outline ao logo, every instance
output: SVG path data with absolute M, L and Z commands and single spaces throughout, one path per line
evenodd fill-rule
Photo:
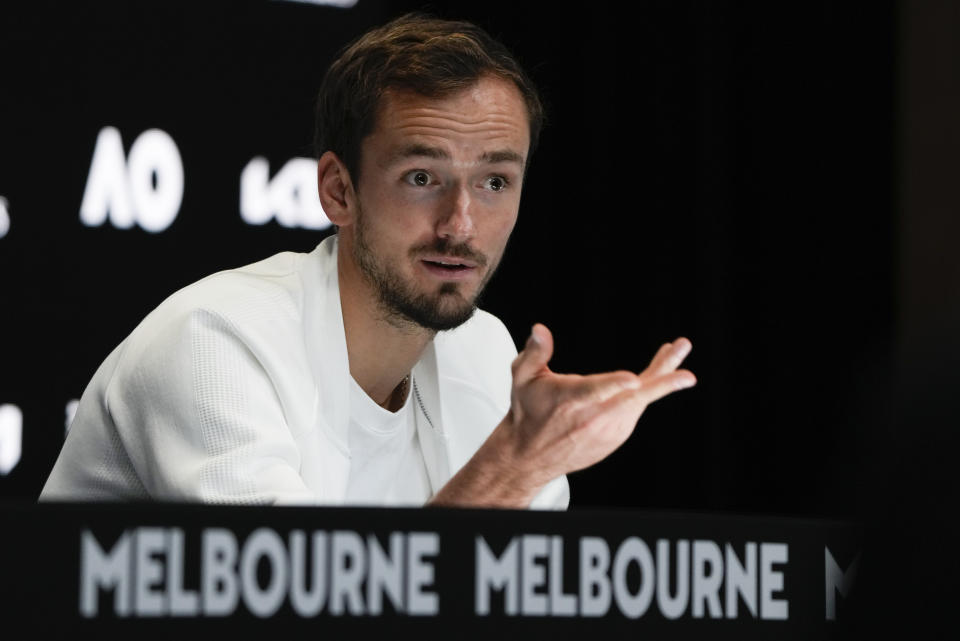
M 0 475 L 7 475 L 17 464 L 21 458 L 22 436 L 22 411 L 15 405 L 3 403 L 0 407 Z
M 181 159 L 177 146 L 167 133 L 158 129 L 150 129 L 139 135 L 130 147 L 129 156 L 125 159 L 120 131 L 113 127 L 105 127 L 99 132 L 80 211 L 81 222 L 87 226 L 102 226 L 108 219 L 113 226 L 123 229 L 131 228 L 135 223 L 148 232 L 161 232 L 171 224 L 178 214 L 182 200 L 184 185 L 184 173 Z
M 318 198 L 317 161 L 309 158 L 292 158 L 269 181 L 269 164 L 267 158 L 255 157 L 243 169 L 240 181 L 240 212 L 243 220 L 250 225 L 262 225 L 275 218 L 282 227 L 299 227 L 316 230 L 321 230 L 332 226 Z
M 0 238 L 3 238 L 7 233 L 9 231 L 10 223 L 8 211 L 8 201 L 4 198 L 0 196 Z

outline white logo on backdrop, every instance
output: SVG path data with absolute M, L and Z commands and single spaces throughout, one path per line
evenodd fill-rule
M 275 218 L 282 227 L 322 230 L 330 227 L 331 223 L 323 210 L 318 196 L 317 161 L 309 158 L 292 158 L 277 173 L 273 179 L 269 179 L 269 161 L 263 157 L 255 157 L 247 163 L 241 174 L 240 183 L 240 216 L 247 224 L 262 225 Z
M 9 202 L 4 198 L 0 196 L 0 238 L 3 238 L 9 230 L 10 224 L 8 209 Z
M 113 226 L 123 229 L 131 228 L 135 223 L 148 232 L 163 232 L 173 221 L 179 212 L 184 190 L 184 173 L 180 154 L 174 140 L 165 132 L 158 129 L 150 129 L 140 134 L 130 147 L 129 155 L 125 159 L 120 131 L 113 127 L 104 127 L 98 135 L 80 211 L 80 218 L 84 225 L 94 227 L 103 225 L 108 219 Z
M 0 407 L 0 475 L 8 475 L 21 459 L 22 435 L 22 411 L 15 405 L 3 403 Z

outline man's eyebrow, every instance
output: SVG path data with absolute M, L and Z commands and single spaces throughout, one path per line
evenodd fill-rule
M 446 151 L 437 147 L 433 147 L 421 144 L 410 144 L 399 148 L 392 152 L 388 161 L 391 164 L 405 159 L 415 157 L 426 157 L 434 159 L 449 159 L 450 157 Z
M 479 161 L 486 163 L 493 164 L 509 162 L 513 162 L 523 166 L 524 164 L 524 159 L 522 155 L 515 151 L 507 149 L 483 153 L 481 156 Z
M 413 143 L 396 149 L 390 156 L 388 163 L 392 164 L 408 158 L 419 157 L 424 157 L 441 160 L 450 160 L 450 154 L 442 148 Z M 492 151 L 484 152 L 479 158 L 479 162 L 489 164 L 512 162 L 524 166 L 524 157 L 514 150 L 506 149 Z

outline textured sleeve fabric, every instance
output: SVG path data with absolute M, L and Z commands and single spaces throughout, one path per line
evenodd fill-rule
M 255 354 L 255 350 L 229 321 L 212 310 L 194 309 L 167 323 L 142 329 L 126 348 L 105 393 L 105 403 L 141 481 L 152 498 L 240 504 L 310 503 L 314 498 L 300 476 L 300 452 L 288 426 L 276 389 Z

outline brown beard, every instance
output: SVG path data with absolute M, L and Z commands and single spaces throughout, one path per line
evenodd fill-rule
M 367 240 L 365 215 L 359 207 L 355 229 L 354 257 L 361 272 L 377 293 L 379 305 L 387 321 L 398 327 L 416 326 L 435 332 L 453 329 L 470 319 L 476 310 L 476 301 L 494 270 L 488 270 L 473 300 L 467 300 L 460 291 L 461 285 L 453 282 L 443 283 L 434 293 L 417 292 L 411 284 L 403 281 L 399 275 L 383 264 L 370 247 Z M 471 259 L 480 269 L 487 264 L 486 257 L 466 244 L 453 244 L 448 239 L 438 238 L 433 242 L 412 248 L 409 253 L 413 258 L 428 253 L 434 253 Z

